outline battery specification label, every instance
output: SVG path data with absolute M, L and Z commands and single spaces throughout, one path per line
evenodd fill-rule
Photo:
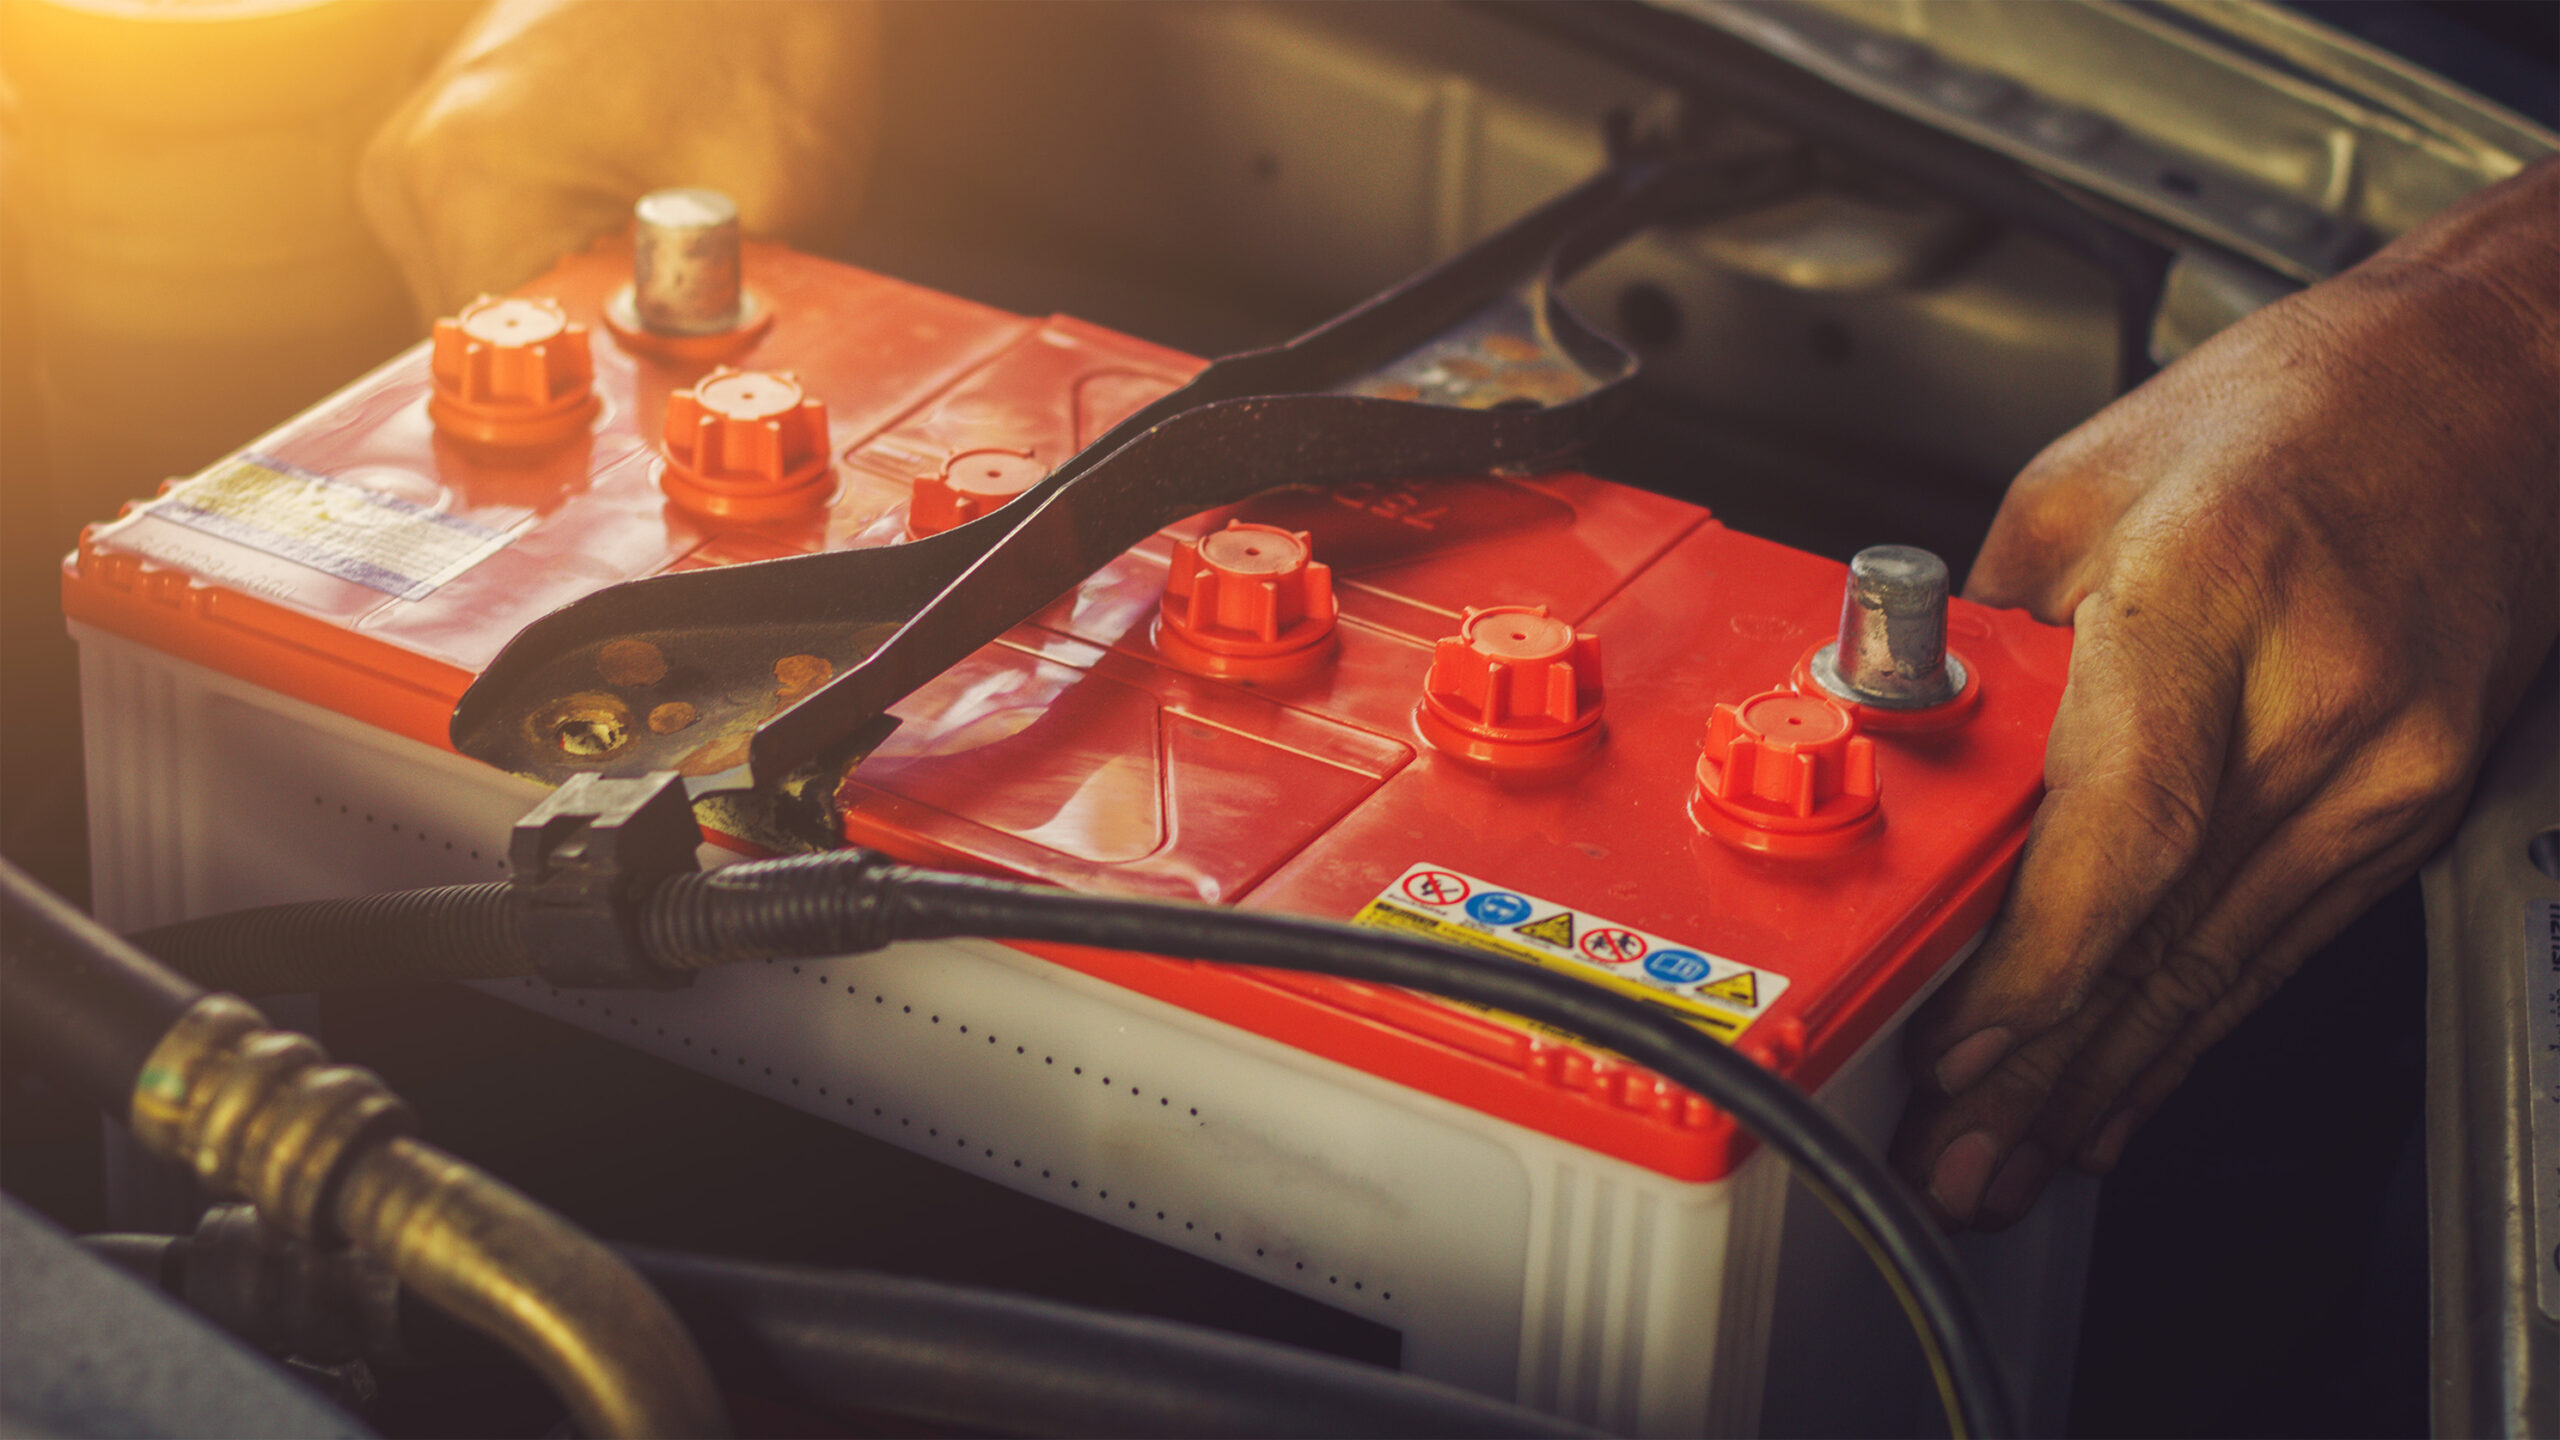
M 1426 863 L 1410 867 L 1354 917 L 1355 924 L 1409 933 L 1573 974 L 1615 991 L 1664 1006 L 1729 1044 L 1784 993 L 1786 977 L 1442 866 Z
M 516 528 L 493 528 L 254 453 L 243 453 L 211 468 L 137 512 L 299 564 L 403 600 L 419 600 L 505 546 Z
M 2526 905 L 2526 929 L 2527 1043 L 2529 1064 L 2535 1235 L 2539 1256 L 2538 1304 L 2546 1316 L 2560 1320 L 2560 902 L 2534 901 Z

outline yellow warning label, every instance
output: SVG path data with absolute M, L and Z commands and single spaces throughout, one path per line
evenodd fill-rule
M 1724 979 L 1701 985 L 1697 993 L 1703 997 L 1729 1001 L 1753 1010 L 1759 1007 L 1757 972 L 1742 970 Z
M 1355 916 L 1355 923 L 1403 932 L 1572 974 L 1601 987 L 1664 1007 L 1728 1043 L 1740 1035 L 1784 991 L 1786 977 L 1440 866 L 1418 863 Z M 1520 1017 L 1503 1015 L 1503 1020 L 1540 1034 L 1562 1033 Z
M 1569 948 L 1574 944 L 1573 923 L 1573 911 L 1560 910 L 1546 918 L 1513 927 L 1516 932 L 1559 948 Z

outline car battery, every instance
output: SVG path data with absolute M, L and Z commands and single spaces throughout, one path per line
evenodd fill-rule
M 1843 566 L 1726 529 L 1700 506 L 1573 473 L 1460 475 L 1267 495 L 1166 529 L 894 708 L 901 726 L 842 783 L 843 838 L 914 860 L 1110 893 L 1170 897 L 1385 925 L 1657 1001 L 1809 1090 L 1880 1145 L 1901 1102 L 1897 1022 L 1988 923 L 2024 838 L 2069 650 L 2065 633 L 1957 600 L 1945 623 L 1964 691 L 1920 717 L 1826 700 L 1806 668 L 1841 619 Z M 907 539 L 989 514 L 1200 362 L 1069 317 L 1026 318 L 779 247 L 747 246 L 745 308 L 719 333 L 670 336 L 636 321 L 628 245 L 608 240 L 506 298 L 484 301 L 312 410 L 85 535 L 63 569 L 65 606 L 81 649 L 97 912 L 126 930 L 250 905 L 503 877 L 507 831 L 543 789 L 454 753 L 446 725 L 460 693 L 521 627 L 564 603 L 634 577 Z M 1572 1037 L 1387 987 L 1061 947 L 952 941 L 839 960 L 733 966 L 672 992 L 563 991 L 535 979 L 488 983 L 502 997 L 1391 1328 L 1406 1369 L 1614 1429 L 1651 1434 L 1750 1429 L 1782 1411 L 1867 1429 L 1928 1423 L 1915 1351 L 1861 1253 L 1713 1106 Z M 2053 1421 L 2072 1343 L 2087 1192 L 2072 1191 L 1967 1254 L 2034 1415 Z M 549 721 L 564 752 L 608 754 L 629 727 L 684 728 L 690 707 L 650 703 L 651 653 L 606 647 L 595 689 Z M 759 836 L 712 827 L 707 860 L 757 852 Z M 782 660 L 777 698 L 825 678 Z

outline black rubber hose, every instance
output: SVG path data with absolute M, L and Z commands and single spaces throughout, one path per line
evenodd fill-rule
M 108 1233 L 78 1236 L 78 1245 L 145 1283 L 174 1296 L 184 1299 L 186 1269 L 192 1242 L 189 1236 L 123 1233 Z
M 1580 1436 L 1594 1431 L 1443 1384 L 1265 1341 L 1150 1318 L 1102 1312 L 1009 1294 L 861 1272 L 812 1270 L 625 1247 L 623 1252 L 682 1317 L 727 1386 L 769 1392 L 828 1412 L 883 1414 L 1005 1434 L 1077 1436 Z
M 1082 1436 L 1590 1436 L 1596 1431 L 1444 1384 L 1233 1333 L 986 1290 L 868 1272 L 772 1264 L 627 1246 L 617 1247 L 677 1312 L 726 1386 L 836 1416 L 887 1416 L 1002 1434 Z M 473 1369 L 515 1365 L 508 1353 L 403 1291 L 399 1298 L 398 1356 L 376 1358 Z M 81 1245 L 170 1295 L 201 1300 L 207 1292 L 190 1284 L 191 1239 L 181 1235 L 101 1234 L 81 1237 Z M 253 1343 L 270 1348 L 306 1308 L 339 1314 L 348 1304 L 336 1291 L 307 1294 L 285 1285 L 228 1301 L 216 1318 Z
M 205 992 L 158 964 L 8 862 L 0 860 L 0 1043 L 111 1116 L 128 1115 L 136 1080 L 146 1058 L 177 1018 Z
M 150 929 L 131 936 L 132 943 L 181 973 L 213 988 L 251 997 L 423 979 L 456 980 L 507 978 L 532 972 L 535 960 L 521 938 L 517 905 L 508 882 L 490 882 L 249 909 Z

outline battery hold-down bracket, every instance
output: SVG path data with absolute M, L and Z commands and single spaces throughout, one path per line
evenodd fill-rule
M 637 898 L 674 876 L 697 871 L 700 833 L 681 775 L 663 771 L 629 780 L 585 773 L 571 777 L 514 824 L 508 859 L 521 939 L 544 979 L 556 986 L 673 989 L 690 983 L 690 972 L 665 970 L 651 963 L 636 931 Z
M 1323 486 L 1553 465 L 1588 442 L 1629 390 L 1637 357 L 1575 317 L 1556 294 L 1564 279 L 1648 224 L 1702 219 L 1763 203 L 1803 183 L 1795 155 L 1744 147 L 1737 153 L 1613 134 L 1611 167 L 1442 263 L 1283 346 L 1226 358 L 1115 426 L 999 512 L 910 542 L 662 574 L 610 587 L 548 615 L 519 633 L 460 699 L 449 732 L 461 753 L 542 782 L 677 770 L 695 799 L 752 790 L 771 794 L 816 765 L 842 773 L 866 753 L 890 707 L 1169 522 L 1282 486 Z M 647 708 L 613 688 L 617 653 L 645 654 L 653 704 L 679 699 L 690 724 L 663 728 L 635 722 Z M 1486 380 L 1455 390 L 1425 382 L 1460 352 Z

